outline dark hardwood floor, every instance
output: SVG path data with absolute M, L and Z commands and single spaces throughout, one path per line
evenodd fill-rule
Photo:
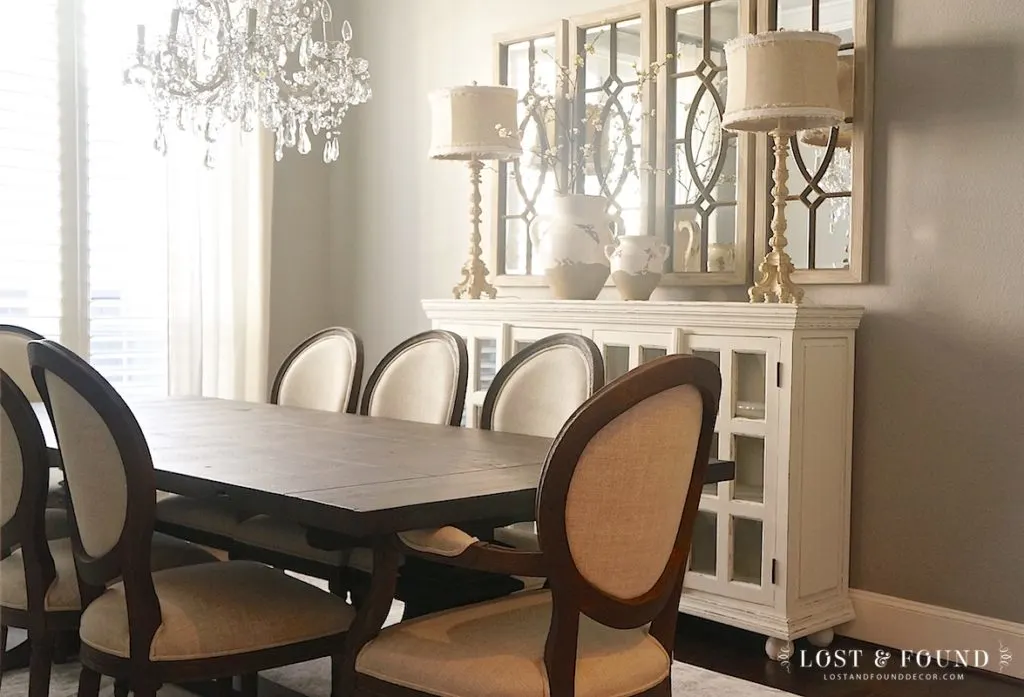
M 683 662 L 806 697 L 1024 697 L 1024 682 L 998 676 L 988 672 L 957 669 L 901 671 L 895 661 L 890 661 L 887 671 L 874 668 L 830 670 L 797 666 L 792 660 L 789 672 L 782 665 L 767 658 L 764 652 L 764 637 L 697 618 L 681 615 L 677 635 L 675 658 Z M 837 636 L 830 649 L 862 649 L 865 656 L 872 656 L 882 647 Z M 863 680 L 833 679 L 828 674 L 841 673 L 885 673 L 890 679 Z M 900 673 L 934 674 L 935 679 L 907 680 L 895 679 Z M 796 650 L 805 649 L 810 657 L 816 649 L 805 641 L 797 641 Z

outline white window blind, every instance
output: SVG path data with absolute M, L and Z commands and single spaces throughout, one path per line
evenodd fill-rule
M 13 3 L 4 8 L 4 18 L 0 25 L 0 322 L 27 326 L 51 338 L 60 338 L 62 308 L 61 285 L 62 208 L 57 0 L 35 0 Z
M 123 85 L 122 76 L 134 48 L 136 23 L 152 18 L 140 17 L 136 0 L 47 0 L 32 0 L 7 7 L 0 32 L 0 322 L 24 325 L 58 340 L 85 357 L 127 397 L 167 393 L 167 266 L 166 165 L 152 147 L 154 120 L 142 94 Z M 146 2 L 147 15 L 168 1 Z
M 88 242 L 88 326 L 90 361 L 124 394 L 164 394 L 167 390 L 167 264 L 166 161 L 152 148 L 155 120 L 142 92 L 123 86 L 123 72 L 131 53 L 137 19 L 132 11 L 138 0 L 83 0 L 82 51 L 84 82 L 85 231 Z

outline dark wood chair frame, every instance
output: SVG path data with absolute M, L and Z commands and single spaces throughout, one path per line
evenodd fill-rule
M 447 421 L 450 426 L 460 426 L 465 405 L 469 366 L 468 350 L 464 338 L 452 332 L 443 330 L 430 330 L 413 336 L 403 341 L 386 354 L 373 370 L 368 379 L 363 394 L 359 414 L 368 416 L 374 394 L 380 380 L 394 361 L 408 350 L 424 343 L 438 340 L 447 345 L 456 357 L 457 367 L 455 393 Z
M 79 357 L 54 342 L 41 341 L 30 344 L 29 355 L 33 379 L 43 398 L 52 422 L 53 410 L 44 375 L 49 372 L 61 378 L 91 404 L 110 431 L 122 461 L 127 487 L 127 506 L 125 523 L 119 540 L 109 552 L 99 557 L 91 557 L 83 548 L 72 501 L 68 505 L 72 526 L 72 543 L 84 607 L 100 596 L 112 580 L 119 578 L 123 581 L 130 618 L 129 658 L 114 657 L 83 644 L 79 654 L 82 668 L 78 697 L 97 697 L 101 675 L 107 675 L 122 683 L 121 694 L 129 687 L 139 697 L 154 697 L 161 684 L 195 682 L 241 675 L 251 675 L 261 670 L 329 656 L 334 659 L 334 677 L 339 674 L 344 633 L 295 644 L 241 654 L 193 660 L 153 662 L 149 659 L 150 644 L 162 621 L 158 599 L 149 567 L 150 549 L 155 520 L 155 475 L 150 451 L 138 422 L 119 394 L 92 368 Z
M 338 567 L 288 555 L 243 544 L 232 538 L 187 526 L 158 520 L 157 528 L 160 532 L 225 551 L 233 558 L 254 560 L 315 577 L 331 580 L 338 575 Z M 269 404 L 278 404 L 281 387 L 287 372 L 297 359 L 309 348 L 325 338 L 340 337 L 346 340 L 354 357 L 350 378 L 349 394 L 346 398 L 344 412 L 355 414 L 358 406 L 365 361 L 363 342 L 356 332 L 344 327 L 328 327 L 313 334 L 296 346 L 283 361 L 275 376 L 269 394 Z M 239 515 L 244 515 L 244 511 L 239 511 Z
M 621 629 L 636 628 L 650 623 L 649 633 L 672 656 L 679 601 L 705 472 L 708 465 L 721 388 L 721 378 L 717 367 L 707 360 L 687 355 L 672 355 L 649 362 L 606 386 L 578 409 L 556 437 L 546 460 L 537 494 L 537 514 L 540 552 L 514 550 L 484 542 L 474 543 L 457 557 L 425 553 L 406 546 L 396 536 L 390 544 L 375 548 L 375 570 L 366 603 L 349 632 L 345 656 L 346 686 L 351 679 L 353 694 L 377 697 L 422 697 L 424 693 L 355 672 L 355 662 L 360 650 L 377 635 L 386 617 L 396 585 L 397 560 L 400 554 L 425 558 L 438 563 L 507 574 L 548 577 L 552 596 L 552 615 L 543 657 L 552 695 L 574 695 L 577 640 L 581 613 L 604 625 Z M 652 588 L 640 597 L 624 600 L 606 594 L 583 578 L 572 557 L 565 525 L 565 506 L 569 489 L 578 461 L 592 438 L 619 415 L 648 398 L 673 387 L 692 384 L 702 394 L 703 416 L 694 464 L 674 546 L 662 574 Z M 671 696 L 671 677 L 640 694 L 656 697 Z
M 49 460 L 43 433 L 30 402 L 8 374 L 0 370 L 0 404 L 9 417 L 17 437 L 23 465 L 22 487 L 17 507 L 11 520 L 0 528 L 0 549 L 9 550 L 19 545 L 25 564 L 27 609 L 0 607 L 0 664 L 4 661 L 9 626 L 26 629 L 30 648 L 28 697 L 46 697 L 49 692 L 51 665 L 54 658 L 54 645 L 58 638 L 78 629 L 81 611 L 45 611 L 46 594 L 56 578 L 56 569 L 45 531 L 45 513 L 48 489 Z

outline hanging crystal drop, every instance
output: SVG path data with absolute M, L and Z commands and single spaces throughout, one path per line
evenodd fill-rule
M 295 147 L 297 134 L 297 123 L 295 117 L 291 117 L 286 121 L 285 132 L 285 143 L 286 147 Z
M 156 151 L 162 155 L 166 155 L 167 151 L 167 141 L 162 126 L 158 128 L 153 144 Z
M 330 141 L 329 140 L 324 144 L 323 157 L 323 163 L 330 163 L 331 149 Z
M 299 49 L 299 60 L 300 66 L 304 69 L 306 69 L 308 65 L 308 60 L 312 52 L 311 47 L 310 34 L 304 34 L 300 42 Z
M 300 154 L 305 155 L 309 153 L 311 149 L 311 144 L 309 135 L 305 124 L 303 124 L 299 130 L 297 149 Z
M 204 160 L 204 164 L 206 168 L 210 169 L 214 169 L 216 165 L 216 158 L 213 147 L 207 149 Z
M 276 135 L 275 157 L 276 161 L 280 161 L 283 159 L 284 151 L 284 139 L 283 128 L 279 128 Z
M 346 42 L 351 41 L 353 34 L 352 26 L 348 20 L 344 20 L 342 27 L 342 39 Z
M 242 130 L 247 133 L 251 132 L 255 129 L 257 117 L 256 116 L 256 111 L 248 102 L 244 108 L 242 120 Z

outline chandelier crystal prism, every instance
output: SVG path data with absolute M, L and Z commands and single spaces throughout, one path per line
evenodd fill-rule
M 226 125 L 238 123 L 246 133 L 262 125 L 276 136 L 275 158 L 281 161 L 285 148 L 295 148 L 301 155 L 312 151 L 311 135 L 324 134 L 323 162 L 330 163 L 340 158 L 339 131 L 350 107 L 367 102 L 371 97 L 367 60 L 351 56 L 352 27 L 346 19 L 338 39 L 333 35 L 332 10 L 328 0 L 176 0 L 168 32 L 147 47 L 145 26 L 139 25 L 134 63 L 125 70 L 124 83 L 145 89 L 153 107 L 157 122 L 154 148 L 166 155 L 168 127 L 200 135 L 207 143 L 206 166 L 215 166 L 215 144 Z

